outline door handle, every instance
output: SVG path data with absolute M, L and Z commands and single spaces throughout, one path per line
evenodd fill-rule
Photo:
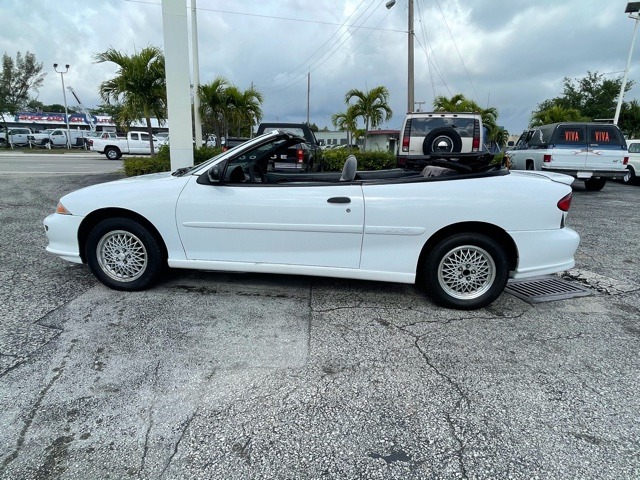
M 351 201 L 349 197 L 332 197 L 327 200 L 328 203 L 340 203 L 338 204 L 350 203 Z

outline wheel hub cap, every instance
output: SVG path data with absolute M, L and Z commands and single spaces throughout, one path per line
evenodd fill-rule
M 115 280 L 122 282 L 134 281 L 142 275 L 146 269 L 148 262 L 147 252 L 143 244 L 138 237 L 127 231 L 112 231 L 103 236 L 97 246 L 97 259 L 102 270 L 109 276 Z
M 490 255 L 482 248 L 471 245 L 455 247 L 443 257 L 438 268 L 438 281 L 447 294 L 458 299 L 471 299 L 479 297 L 492 287 L 496 274 L 495 263 Z

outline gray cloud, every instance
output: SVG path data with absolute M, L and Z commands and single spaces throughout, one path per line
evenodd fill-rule
M 306 120 L 307 74 L 311 75 L 311 120 L 321 127 L 330 125 L 330 115 L 344 110 L 344 94 L 351 88 L 367 89 L 381 84 L 389 87 L 394 117 L 386 126 L 398 129 L 406 109 L 407 17 L 406 0 L 399 0 L 391 10 L 384 8 L 385 0 L 304 0 L 267 0 L 260 2 L 232 2 L 217 0 L 198 0 L 200 79 L 205 84 L 221 74 L 242 89 L 255 85 L 264 95 L 264 119 L 286 121 Z M 515 133 L 526 127 L 530 114 L 538 103 L 561 93 L 563 77 L 583 77 L 589 70 L 619 76 L 625 68 L 634 23 L 624 15 L 625 1 L 575 0 L 489 0 L 481 2 L 466 0 L 415 0 L 416 70 L 416 100 L 425 102 L 424 108 L 429 109 L 435 95 L 464 94 L 482 104 L 499 108 L 499 123 Z M 81 0 L 59 0 L 55 2 L 25 2 L 21 0 L 3 0 L 0 4 L 0 18 L 4 19 L 0 50 L 14 56 L 17 51 L 32 51 L 48 73 L 38 99 L 45 103 L 62 103 L 61 81 L 51 66 L 54 62 L 72 65 L 65 79 L 89 108 L 99 104 L 98 85 L 115 73 L 115 66 L 94 63 L 93 55 L 112 47 L 129 53 L 148 45 L 163 46 L 161 0 L 88 2 Z M 630 78 L 638 80 L 637 60 L 633 61 Z M 626 99 L 636 98 L 638 86 L 634 86 Z

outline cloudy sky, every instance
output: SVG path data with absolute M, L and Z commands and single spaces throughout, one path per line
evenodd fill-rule
M 392 9 L 385 8 L 386 0 L 197 0 L 200 73 L 201 83 L 208 83 L 221 74 L 242 90 L 254 85 L 264 96 L 263 112 L 265 121 L 305 121 L 307 116 L 307 75 L 311 77 L 310 120 L 321 127 L 331 126 L 330 115 L 345 111 L 344 94 L 351 89 L 367 90 L 382 84 L 389 89 L 394 116 L 384 127 L 400 129 L 407 102 L 407 0 L 398 0 Z M 614 78 L 624 73 L 635 23 L 624 14 L 627 0 L 415 0 L 415 98 L 428 111 L 435 95 L 451 96 L 460 93 L 499 110 L 499 123 L 515 134 L 526 127 L 531 113 L 539 102 L 561 94 L 564 78 L 584 77 L 589 70 Z M 93 55 L 111 47 L 129 54 L 148 45 L 163 46 L 161 0 L 0 0 L 0 51 L 14 57 L 18 51 L 34 53 L 47 75 L 37 97 L 44 104 L 63 103 L 60 76 L 54 72 L 52 64 L 71 64 L 64 81 L 75 89 L 87 108 L 99 105 L 98 86 L 117 71 L 112 64 L 94 64 Z M 640 98 L 640 52 L 635 52 L 629 76 L 637 83 L 624 99 Z M 185 8 L 191 7 L 191 0 L 185 0 Z M 68 98 L 69 106 L 75 106 L 75 100 Z

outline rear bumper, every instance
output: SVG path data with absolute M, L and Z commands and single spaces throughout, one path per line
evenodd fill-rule
M 511 276 L 517 279 L 560 272 L 574 267 L 575 263 L 574 256 L 579 244 L 580 238 L 577 232 L 568 227 L 555 230 L 509 232 L 516 243 L 519 257 L 518 266 Z
M 559 173 L 572 176 L 577 179 L 584 180 L 591 178 L 621 179 L 623 179 L 629 172 L 627 168 L 616 170 L 610 170 L 580 169 L 573 169 L 551 168 L 543 166 L 542 167 L 542 171 Z

